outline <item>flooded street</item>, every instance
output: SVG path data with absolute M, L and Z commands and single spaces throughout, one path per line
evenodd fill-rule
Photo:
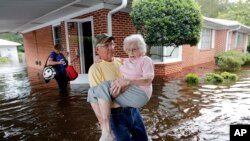
M 86 87 L 78 86 L 72 86 L 69 96 L 59 96 L 55 81 L 45 84 L 42 80 L 40 72 L 20 66 L 14 67 L 0 67 L 0 140 L 3 141 L 38 141 L 42 140 L 45 141 L 51 140 L 56 141 L 98 141 L 100 134 L 100 130 L 95 116 L 90 106 L 86 101 L 87 94 Z M 229 141 L 229 130 L 230 124 L 250 124 L 250 70 L 243 70 L 239 75 L 240 79 L 236 83 L 228 86 L 202 85 L 198 87 L 189 87 L 180 80 L 168 81 L 154 81 L 153 87 L 154 89 L 152 97 L 149 103 L 141 109 L 142 115 L 151 141 L 157 141 Z

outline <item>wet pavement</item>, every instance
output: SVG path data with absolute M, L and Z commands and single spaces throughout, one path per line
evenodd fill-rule
M 0 67 L 0 141 L 7 141 L 18 140 L 29 141 L 50 140 L 57 141 L 98 141 L 100 134 L 100 130 L 95 116 L 90 106 L 86 101 L 87 93 L 87 88 L 80 85 L 72 85 L 69 96 L 60 96 L 54 80 L 46 84 L 42 81 L 41 72 L 20 66 L 10 67 Z M 150 140 L 157 141 L 229 141 L 229 130 L 230 124 L 246 124 L 250 123 L 250 69 L 246 69 L 239 73 L 240 78 L 236 83 L 226 86 L 207 85 L 203 84 L 197 87 L 188 87 L 182 80 L 154 81 L 153 88 L 153 94 L 149 103 L 140 110 L 142 114 Z

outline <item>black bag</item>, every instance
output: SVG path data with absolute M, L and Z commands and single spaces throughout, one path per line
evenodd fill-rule
M 45 63 L 42 74 L 44 79 L 45 83 L 47 83 L 51 80 L 55 78 L 56 75 L 58 75 L 58 71 L 55 65 L 47 65 L 47 62 L 49 58 L 49 55 Z
M 50 82 L 48 81 L 52 79 L 56 76 L 57 72 L 56 69 L 52 66 L 45 66 L 43 69 L 43 77 L 46 83 Z

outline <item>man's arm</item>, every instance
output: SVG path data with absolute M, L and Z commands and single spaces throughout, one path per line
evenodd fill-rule
M 93 64 L 89 69 L 88 74 L 88 76 L 90 87 L 96 86 L 98 85 L 104 80 L 103 77 L 100 72 L 97 66 L 97 64 Z

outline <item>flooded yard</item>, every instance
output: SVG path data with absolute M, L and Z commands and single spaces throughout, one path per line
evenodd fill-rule
M 17 140 L 28 141 L 50 140 L 57 141 L 98 141 L 100 134 L 100 130 L 95 116 L 90 106 L 86 101 L 87 93 L 86 87 L 82 86 L 72 86 L 69 96 L 59 96 L 55 81 L 45 84 L 42 80 L 40 72 L 20 66 L 13 67 L 0 67 L 0 141 L 7 141 Z M 245 69 L 239 74 L 240 78 L 236 83 L 229 86 L 201 85 L 197 87 L 188 87 L 182 80 L 162 81 L 154 81 L 153 88 L 153 94 L 149 103 L 140 110 L 142 114 L 150 140 L 155 141 L 212 141 L 229 141 L 229 128 L 231 124 L 250 124 L 250 69 Z

